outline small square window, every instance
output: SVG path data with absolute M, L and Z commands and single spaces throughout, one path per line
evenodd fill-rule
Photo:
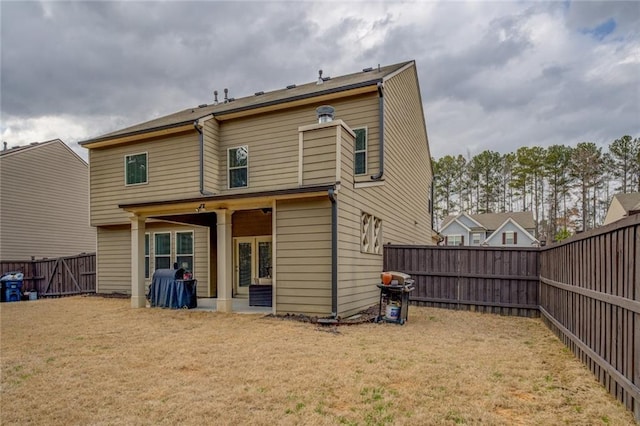
M 248 187 L 248 146 L 242 146 L 240 147 L 232 148 L 228 149 L 228 184 L 229 188 L 233 188 Z
M 446 245 L 449 246 L 459 246 L 463 244 L 463 239 L 462 235 L 450 235 L 446 237 Z
M 134 185 L 147 183 L 148 177 L 147 157 L 147 153 L 139 153 L 141 154 L 125 155 L 125 181 L 126 185 Z
M 481 234 L 479 233 L 473 233 L 472 236 L 472 243 L 475 245 L 479 245 L 481 242 Z

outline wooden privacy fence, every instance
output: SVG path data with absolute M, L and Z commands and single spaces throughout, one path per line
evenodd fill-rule
M 548 326 L 594 374 L 604 386 L 640 420 L 640 215 L 635 215 L 615 223 L 581 234 L 561 244 L 541 249 L 540 310 L 543 319 Z
M 23 291 L 30 291 L 34 290 L 38 292 L 38 297 L 56 297 L 88 293 L 95 293 L 96 289 L 96 257 L 95 253 L 85 253 L 75 256 L 24 261 L 0 261 L 0 274 L 13 271 L 18 271 L 24 273 Z
M 539 275 L 539 250 L 534 248 L 469 247 L 412 246 L 384 245 L 384 270 L 400 271 L 410 274 L 415 281 L 415 289 L 410 295 L 410 301 L 419 305 L 479 311 L 511 315 L 534 317 L 539 315 L 538 307 Z

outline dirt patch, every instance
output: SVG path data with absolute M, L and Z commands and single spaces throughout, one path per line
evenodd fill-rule
M 0 304 L 2 424 L 97 424 L 258 424 L 368 425 L 465 424 L 634 424 L 632 415 L 613 399 L 595 379 L 549 331 L 539 319 L 517 318 L 410 306 L 408 324 L 366 323 L 356 327 L 324 327 L 259 315 L 245 315 L 185 310 L 131 309 L 128 300 L 93 297 L 74 297 Z

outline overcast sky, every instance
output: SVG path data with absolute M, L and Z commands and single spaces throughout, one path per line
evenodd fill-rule
M 76 142 L 213 100 L 213 91 L 229 88 L 232 98 L 316 80 L 318 68 L 331 77 L 372 67 L 414 59 L 417 65 L 432 155 L 479 153 L 487 148 L 504 153 L 526 145 L 574 144 L 588 140 L 603 146 L 625 134 L 640 138 L 640 1 L 486 2 L 186 2 L 13 2 L 1 1 L 1 134 L 10 147 L 59 137 L 87 158 Z

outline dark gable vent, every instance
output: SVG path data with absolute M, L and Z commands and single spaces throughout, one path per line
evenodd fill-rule
M 294 84 L 292 84 L 285 87 L 288 89 L 292 89 L 296 87 L 296 85 Z
M 255 92 L 254 95 L 256 96 L 263 95 L 264 93 L 264 91 L 257 91 L 259 92 Z

